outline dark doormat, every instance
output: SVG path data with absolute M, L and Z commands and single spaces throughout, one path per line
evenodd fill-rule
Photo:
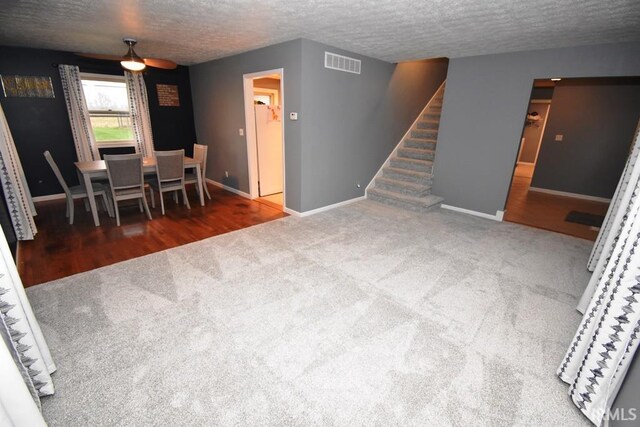
M 605 217 L 601 215 L 593 214 L 584 212 L 574 211 L 570 211 L 564 220 L 567 222 L 571 222 L 585 225 L 595 227 L 601 227 L 604 221 Z

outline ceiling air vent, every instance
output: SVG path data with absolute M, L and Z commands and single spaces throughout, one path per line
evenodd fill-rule
M 325 68 L 347 72 L 357 74 L 361 74 L 361 61 L 356 59 L 332 53 L 328 52 L 325 52 Z

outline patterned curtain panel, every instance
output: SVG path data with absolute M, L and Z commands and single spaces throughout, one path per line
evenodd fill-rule
M 147 94 L 146 88 L 142 74 L 125 71 L 125 76 L 128 93 L 130 113 L 136 146 L 136 152 L 142 153 L 143 157 L 149 157 L 153 156 L 154 149 Z
M 633 151 L 624 176 L 625 184 L 618 186 L 622 194 L 617 202 L 617 211 L 608 213 L 612 237 L 607 238 L 591 281 L 579 308 L 583 308 L 584 316 L 561 365 L 558 370 L 559 377 L 570 385 L 569 394 L 574 402 L 593 423 L 599 426 L 605 418 L 623 381 L 631 361 L 637 349 L 640 335 L 640 237 L 640 165 L 636 161 L 638 156 L 638 133 L 636 133 Z
M 632 200 L 636 194 L 635 185 L 640 178 L 640 166 L 638 159 L 640 152 L 640 121 L 632 144 L 632 148 L 625 167 L 600 232 L 592 250 L 588 264 L 588 269 L 594 273 L 577 307 L 578 311 L 584 313 L 594 294 L 596 288 L 605 273 L 605 268 L 611 258 L 615 245 L 619 239 L 623 228 L 628 219 Z
M 100 156 L 91 126 L 90 117 L 83 90 L 81 81 L 79 68 L 77 66 L 65 65 L 59 65 L 59 69 L 65 98 L 78 161 L 87 161 L 100 160 Z
M 0 393 L 0 425 L 45 425 L 40 414 L 40 397 L 54 393 L 54 388 L 50 375 L 56 369 L 45 340 L 28 301 L 4 235 L 0 229 L 0 376 L 1 380 Z
M 1 105 L 0 106 L 0 180 L 15 233 L 18 240 L 29 240 L 33 239 L 37 231 L 33 216 L 36 216 L 36 212 L 31 195 L 18 154 Z

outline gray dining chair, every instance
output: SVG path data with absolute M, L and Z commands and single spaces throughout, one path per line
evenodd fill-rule
M 111 193 L 115 209 L 116 223 L 120 227 L 120 220 L 118 204 L 119 201 L 138 199 L 140 211 L 145 211 L 150 221 L 152 218 L 145 196 L 145 189 L 143 171 L 142 154 L 123 154 L 121 155 L 105 155 L 104 160 L 106 164 Z
M 206 175 L 206 165 L 207 161 L 208 145 L 194 144 L 193 153 L 193 157 L 200 165 L 202 183 L 205 193 L 210 201 L 211 197 L 209 193 L 205 179 Z M 195 171 L 185 174 L 185 184 L 195 184 L 196 190 L 199 196 L 201 190 L 198 185 L 198 178 L 196 174 L 197 170 L 193 170 Z
M 184 161 L 184 149 L 180 150 L 164 151 L 154 151 L 154 155 L 156 160 L 156 167 L 157 181 L 150 184 L 157 189 L 159 193 L 162 214 L 165 215 L 165 211 L 163 193 L 168 192 L 173 192 L 177 203 L 177 192 L 181 190 L 185 204 L 189 210 L 190 206 L 188 199 L 185 186 Z
M 65 194 L 66 200 L 66 215 L 69 219 L 69 224 L 73 225 L 74 219 L 74 201 L 77 199 L 81 199 L 88 200 L 88 195 L 83 185 L 78 185 L 69 187 L 63 177 L 57 165 L 49 151 L 48 150 L 43 153 L 45 158 L 55 175 Z M 99 183 L 93 182 L 92 187 L 95 196 L 101 197 L 103 206 L 108 213 L 110 217 L 113 217 L 113 213 L 109 199 L 108 190 L 105 186 Z

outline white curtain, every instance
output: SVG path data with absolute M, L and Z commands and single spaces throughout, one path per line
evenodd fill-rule
M 17 240 L 29 240 L 33 239 L 37 231 L 33 216 L 36 216 L 36 212 L 31 195 L 24 173 L 3 109 L 0 104 L 0 180 L 8 209 Z
M 587 266 L 588 270 L 594 272 L 577 306 L 578 311 L 584 314 L 598 284 L 601 280 L 605 271 L 605 268 L 611 257 L 615 244 L 618 240 L 622 229 L 628 217 L 629 210 L 631 206 L 630 202 L 635 195 L 636 188 L 634 186 L 640 177 L 640 165 L 638 161 L 640 153 L 640 144 L 639 140 L 640 130 L 640 121 L 632 143 L 632 147 L 623 172 L 615 193 L 610 205 L 602 227 L 592 250 Z
M 84 94 L 81 81 L 79 67 L 70 65 L 59 65 L 59 69 L 65 98 L 78 161 L 87 161 L 100 160 L 100 154 L 92 130 L 89 113 Z
M 40 397 L 55 393 L 50 374 L 56 369 L 45 340 L 31 308 L 3 233 L 0 228 L 0 382 L 0 425 L 14 426 L 29 425 L 37 426 L 45 424 L 40 413 Z
M 125 76 L 128 94 L 130 113 L 136 147 L 136 152 L 142 153 L 143 157 L 149 157 L 153 156 L 154 148 L 152 131 L 149 110 L 147 92 L 144 80 L 142 74 L 133 72 L 125 71 Z
M 638 153 L 638 132 L 636 132 L 632 153 L 623 176 L 624 183 L 619 184 L 615 211 L 609 210 L 607 222 L 601 233 L 606 235 L 593 276 L 579 306 L 585 314 L 557 373 L 562 380 L 570 384 L 569 393 L 574 403 L 595 425 L 600 426 L 616 396 L 637 348 L 640 336 L 640 196 L 640 165 L 637 161 Z

